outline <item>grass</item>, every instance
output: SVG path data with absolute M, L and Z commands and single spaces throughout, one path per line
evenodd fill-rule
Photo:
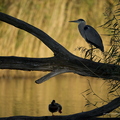
M 80 51 L 78 50 L 74 50 L 78 47 L 85 47 L 89 48 L 89 46 L 85 41 L 79 34 L 77 26 L 77 24 L 71 23 L 68 21 L 81 18 L 85 19 L 89 25 L 93 26 L 100 34 L 103 40 L 104 46 L 105 46 L 105 50 L 106 52 L 109 47 L 109 37 L 107 36 L 101 35 L 106 32 L 103 28 L 99 27 L 100 25 L 104 23 L 104 16 L 103 14 L 107 5 L 109 6 L 113 6 L 114 2 L 114 0 L 79 0 L 81 1 L 75 0 L 63 0 L 65 1 L 59 0 L 28 0 L 1 0 L 0 9 L 0 11 L 27 22 L 39 28 L 44 31 L 61 44 L 71 52 L 81 57 L 84 57 L 84 53 L 80 53 Z M 46 57 L 53 56 L 53 53 L 39 40 L 33 36 L 26 32 L 7 24 L 2 22 L 0 22 L 0 56 L 13 56 L 34 57 Z M 101 57 L 101 52 L 97 51 L 100 55 Z

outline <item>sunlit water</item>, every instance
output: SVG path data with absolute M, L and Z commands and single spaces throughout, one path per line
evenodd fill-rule
M 96 94 L 100 97 L 104 99 L 106 99 L 108 88 L 107 83 L 103 80 L 97 78 L 93 78 L 81 76 L 74 74 L 64 74 L 55 77 L 41 84 L 36 84 L 34 81 L 39 78 L 38 77 L 26 79 L 27 78 L 22 78 L 6 79 L 0 78 L 0 117 L 15 116 L 19 115 L 36 116 L 50 116 L 51 114 L 48 110 L 48 106 L 50 102 L 54 99 L 59 103 L 61 104 L 63 108 L 62 113 L 63 111 L 62 115 L 65 115 L 77 113 L 90 110 L 97 107 L 89 107 L 85 106 L 87 102 L 86 101 L 85 96 L 89 101 L 94 103 L 102 101 L 94 95 L 91 91 L 92 90 L 87 90 L 91 87 L 95 93 Z M 103 104 L 97 104 L 97 106 L 101 106 Z M 55 113 L 56 116 L 60 113 Z M 84 94 L 85 97 L 83 97 Z M 84 92 L 83 94 L 81 93 Z

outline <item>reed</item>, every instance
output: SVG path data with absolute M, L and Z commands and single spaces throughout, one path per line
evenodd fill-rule
M 85 56 L 77 50 L 74 50 L 78 47 L 85 47 L 89 48 L 89 46 L 79 34 L 76 24 L 69 23 L 70 19 L 71 20 L 82 18 L 86 20 L 88 24 L 92 26 L 100 33 L 106 50 L 108 49 L 108 43 L 109 39 L 108 37 L 101 34 L 106 33 L 104 29 L 99 27 L 100 25 L 104 23 L 104 18 L 103 14 L 106 7 L 106 5 L 113 6 L 115 0 L 63 0 L 33 0 L 1 0 L 0 3 L 0 11 L 8 14 L 12 16 L 25 21 L 39 28 L 44 31 L 61 44 L 71 52 L 81 57 Z M 24 31 L 7 24 L 2 22 L 0 22 L 0 56 L 12 56 L 33 57 L 48 57 L 53 56 L 53 53 L 38 39 L 28 33 Z

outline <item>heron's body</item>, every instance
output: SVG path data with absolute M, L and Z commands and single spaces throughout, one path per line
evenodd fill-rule
M 96 30 L 92 27 L 88 25 L 86 25 L 86 22 L 82 19 L 77 19 L 79 20 L 71 21 L 69 22 L 74 22 L 78 23 L 78 28 L 80 33 L 85 40 L 92 45 L 93 45 L 97 48 L 98 48 L 103 52 L 104 52 L 104 48 L 101 37 L 100 36 Z
M 54 100 L 50 103 L 52 104 L 49 104 L 48 108 L 51 113 L 52 111 L 52 116 L 53 114 L 53 113 L 59 111 L 57 112 L 62 113 L 62 106 L 59 104 L 54 102 L 56 101 Z

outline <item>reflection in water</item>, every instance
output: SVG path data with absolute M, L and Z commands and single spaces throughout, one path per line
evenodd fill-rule
M 63 106 L 63 111 L 62 115 L 72 114 L 80 112 L 89 110 L 94 108 L 96 107 L 88 108 L 90 107 L 85 107 L 86 101 L 84 97 L 83 97 L 81 93 L 89 88 L 88 79 L 95 93 L 104 99 L 106 98 L 107 90 L 106 84 L 103 83 L 106 82 L 102 80 L 97 78 L 93 78 L 80 76 L 72 74 L 64 74 L 55 77 L 41 84 L 36 84 L 34 81 L 39 78 L 33 78 L 29 79 L 23 78 L 6 79 L 0 78 L 0 117 L 11 116 L 21 115 L 34 116 L 43 116 L 50 115 L 51 117 L 51 113 L 48 110 L 48 104 L 54 99 Z M 100 101 L 94 95 L 91 94 L 86 96 L 91 101 Z M 84 93 L 85 96 L 88 93 Z M 60 113 L 54 113 L 57 115 Z

